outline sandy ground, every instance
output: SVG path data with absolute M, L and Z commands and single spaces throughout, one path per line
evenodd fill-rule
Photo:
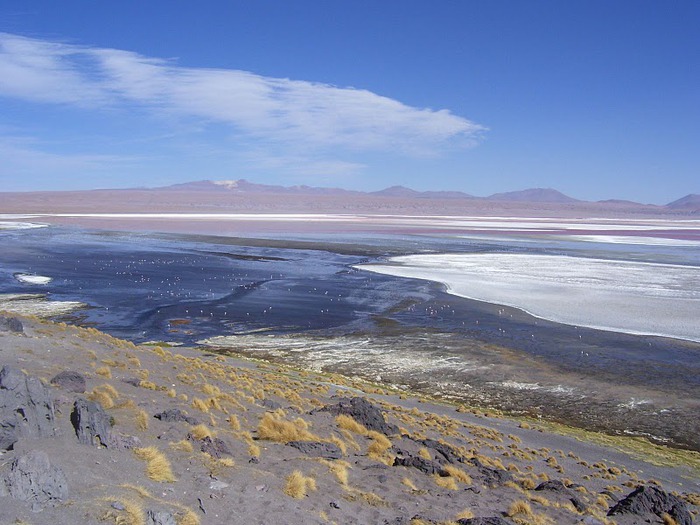
M 346 378 L 181 348 L 139 347 L 95 331 L 21 317 L 25 333 L 0 331 L 0 366 L 12 365 L 47 383 L 57 373 L 70 369 L 85 375 L 88 397 L 101 403 L 113 420 L 113 433 L 137 437 L 141 447 L 155 446 L 168 460 L 173 480 L 158 480 L 165 467 L 150 471 L 134 450 L 97 448 L 78 444 L 68 417 L 76 395 L 50 385 L 57 407 L 57 438 L 21 439 L 15 448 L 0 456 L 0 478 L 15 458 L 30 450 L 46 450 L 53 464 L 64 470 L 70 495 L 56 506 L 32 513 L 31 504 L 0 497 L 0 523 L 51 524 L 98 523 L 142 524 L 147 510 L 168 512 L 181 524 L 277 523 L 406 524 L 418 515 L 425 521 L 415 523 L 445 522 L 472 516 L 500 516 L 512 523 L 663 523 L 661 516 L 616 516 L 610 521 L 605 514 L 614 501 L 641 485 L 658 485 L 689 502 L 700 502 L 700 456 L 619 438 L 608 447 L 581 440 L 582 433 L 558 434 L 537 424 L 515 421 L 475 410 L 436 403 Z M 384 411 L 386 420 L 400 429 L 387 436 L 372 433 L 314 409 L 336 403 L 338 397 L 364 396 Z M 437 452 L 420 441 L 427 438 L 441 441 L 466 462 L 454 464 L 449 476 L 430 476 L 413 467 L 393 466 L 395 457 L 408 454 L 436 460 Z M 317 459 L 286 444 L 289 438 L 334 443 L 342 450 L 339 459 Z M 165 423 L 152 416 L 168 408 L 180 408 L 204 426 L 195 429 L 185 421 Z M 212 454 L 199 451 L 202 441 L 187 436 L 208 433 L 222 440 L 229 453 Z M 532 489 L 546 479 L 562 480 L 570 495 Z M 483 466 L 511 476 L 510 481 L 488 482 Z M 300 487 L 290 485 L 290 477 L 296 470 L 308 481 Z M 568 495 L 576 496 L 584 510 L 575 509 Z

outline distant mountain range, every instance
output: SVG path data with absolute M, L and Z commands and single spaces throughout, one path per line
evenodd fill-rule
M 0 213 L 33 213 L 166 212 L 187 212 L 303 213 L 452 214 L 523 216 L 535 215 L 608 217 L 623 216 L 656 216 L 665 214 L 700 216 L 700 194 L 691 194 L 663 206 L 621 200 L 587 201 L 575 199 L 551 188 L 533 188 L 481 197 L 458 191 L 419 191 L 402 186 L 394 186 L 378 191 L 367 192 L 329 187 L 266 185 L 241 179 L 221 181 L 203 180 L 160 187 L 151 187 L 65 191 L 0 192 Z
M 682 198 L 672 202 L 666 205 L 666 207 L 671 209 L 678 210 L 700 210 L 700 194 L 690 194 Z
M 156 190 L 198 192 L 237 193 L 288 195 L 342 195 L 390 197 L 409 199 L 432 199 L 473 200 L 524 203 L 545 203 L 570 204 L 588 202 L 573 198 L 551 188 L 533 188 L 510 192 L 498 193 L 485 197 L 479 197 L 459 191 L 418 191 L 402 186 L 394 186 L 378 191 L 366 192 L 336 188 L 305 186 L 307 185 L 287 186 L 258 184 L 240 178 L 240 180 L 220 181 L 203 180 L 151 189 Z M 682 198 L 667 204 L 666 208 L 682 211 L 693 211 L 700 210 L 700 194 L 690 194 Z M 631 201 L 611 199 L 597 202 L 614 206 L 644 206 L 644 204 Z

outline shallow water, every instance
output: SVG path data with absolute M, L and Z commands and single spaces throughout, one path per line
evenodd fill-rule
M 51 301 L 81 301 L 91 306 L 62 317 L 136 342 L 163 341 L 191 344 L 220 336 L 233 337 L 225 342 L 236 350 L 402 385 L 425 392 L 568 422 L 591 428 L 648 435 L 700 450 L 700 423 L 695 422 L 700 403 L 700 345 L 675 339 L 632 335 L 566 325 L 535 318 L 519 310 L 448 295 L 440 284 L 361 271 L 353 265 L 381 262 L 385 255 L 420 253 L 532 253 L 693 265 L 699 264 L 697 251 L 684 246 L 631 246 L 552 239 L 499 239 L 404 235 L 288 235 L 285 241 L 290 247 L 241 246 L 221 238 L 96 232 L 52 227 L 0 232 L 0 294 L 43 293 Z M 14 274 L 52 277 L 46 284 L 19 283 Z

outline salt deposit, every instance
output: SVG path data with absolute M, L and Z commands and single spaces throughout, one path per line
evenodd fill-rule
M 656 335 L 700 341 L 700 325 L 696 322 L 700 315 L 700 267 L 559 256 L 503 253 L 485 254 L 445 254 L 415 255 L 392 258 L 385 264 L 362 265 L 357 268 L 389 275 L 443 282 L 450 293 L 464 297 L 519 308 L 537 317 L 576 326 L 583 326 L 627 333 Z
M 44 285 L 49 283 L 54 279 L 48 276 L 44 276 L 29 274 L 18 273 L 14 275 L 15 279 L 21 283 L 35 285 Z

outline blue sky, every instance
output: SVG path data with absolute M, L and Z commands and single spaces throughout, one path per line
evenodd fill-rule
M 531 187 L 552 187 L 578 198 L 592 200 L 615 198 L 662 204 L 700 189 L 700 1 L 500 1 L 328 0 L 182 1 L 4 0 L 0 5 L 0 180 L 3 191 L 156 186 L 203 179 L 224 180 L 244 178 L 265 184 L 303 184 L 375 190 L 399 183 L 420 190 L 460 190 L 480 196 Z

